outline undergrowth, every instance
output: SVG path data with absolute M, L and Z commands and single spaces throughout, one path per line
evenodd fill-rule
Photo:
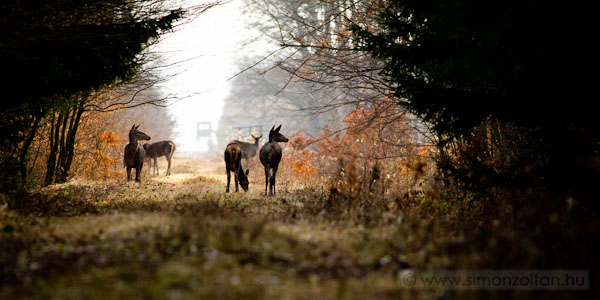
M 401 272 L 408 269 L 471 269 L 588 268 L 594 261 L 586 261 L 596 246 L 582 239 L 581 231 L 571 231 L 562 226 L 573 222 L 552 217 L 535 227 L 498 215 L 489 222 L 462 219 L 468 210 L 485 212 L 465 196 L 460 197 L 430 193 L 417 193 L 403 197 L 386 198 L 369 191 L 354 193 L 346 187 L 328 185 L 290 188 L 274 197 L 264 197 L 260 186 L 247 193 L 225 193 L 222 181 L 207 177 L 197 176 L 175 184 L 151 181 L 143 184 L 111 182 L 77 182 L 37 189 L 9 208 L 5 203 L 0 210 L 0 298 L 45 298 L 244 299 L 394 299 L 399 297 L 434 298 L 449 296 L 472 298 L 504 298 L 508 295 L 518 298 L 555 298 L 557 292 L 513 291 L 411 290 L 399 284 Z M 598 224 L 585 219 L 583 224 L 597 228 Z M 584 295 L 564 293 L 566 297 Z

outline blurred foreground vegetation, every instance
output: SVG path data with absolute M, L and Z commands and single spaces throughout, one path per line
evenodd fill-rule
M 590 292 L 475 291 L 411 290 L 399 284 L 399 272 L 408 269 L 509 269 L 586 268 L 594 261 L 587 261 L 598 248 L 583 233 L 597 232 L 598 221 L 564 219 L 562 215 L 539 218 L 538 225 L 515 223 L 515 219 L 498 217 L 489 222 L 465 217 L 465 212 L 478 212 L 475 202 L 457 199 L 440 202 L 421 197 L 392 201 L 361 194 L 361 201 L 350 202 L 348 197 L 337 197 L 322 186 L 300 187 L 284 180 L 276 197 L 264 197 L 259 175 L 252 176 L 250 193 L 224 194 L 224 175 L 180 174 L 169 177 L 158 177 L 140 185 L 136 183 L 79 181 L 37 189 L 16 209 L 0 208 L 0 299 L 22 298 L 45 299 L 49 298 L 132 299 L 394 299 L 404 296 L 415 298 L 439 298 L 445 295 L 472 298 L 554 298 L 558 295 L 573 298 L 584 296 Z

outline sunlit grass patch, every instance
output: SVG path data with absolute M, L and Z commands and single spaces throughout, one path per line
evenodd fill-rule
M 162 183 L 173 184 L 179 184 L 188 181 L 193 180 L 199 176 L 199 175 L 191 173 L 176 173 L 178 174 L 173 174 L 169 176 L 158 176 L 149 178 L 148 180 L 152 182 Z

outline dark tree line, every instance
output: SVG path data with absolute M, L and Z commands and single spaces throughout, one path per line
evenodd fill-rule
M 211 5 L 183 8 L 170 8 L 164 0 L 96 0 L 92 1 L 62 0 L 43 1 L 33 0 L 3 1 L 0 5 L 0 61 L 7 76 L 2 83 L 4 109 L 0 117 L 0 192 L 10 192 L 22 188 L 26 183 L 29 148 L 41 124 L 47 121 L 50 125 L 50 156 L 48 160 L 46 181 L 66 181 L 73 156 L 73 146 L 83 111 L 108 109 L 123 107 L 122 103 L 112 106 L 91 106 L 90 97 L 99 89 L 130 81 L 138 75 L 147 59 L 146 48 L 158 40 L 161 34 L 171 31 L 179 20 L 183 20 L 185 12 L 193 14 L 204 10 Z M 124 105 L 133 103 L 133 99 Z
M 600 126 L 589 104 L 593 77 L 586 75 L 587 65 L 594 61 L 592 16 L 589 7 L 580 3 L 562 3 L 543 1 L 473 1 L 469 0 L 435 1 L 376 1 L 380 8 L 372 18 L 373 28 L 356 23 L 351 24 L 355 46 L 384 63 L 383 74 L 399 103 L 432 125 L 439 138 L 438 143 L 443 154 L 458 143 L 465 164 L 458 166 L 442 159 L 439 166 L 463 182 L 476 188 L 502 186 L 550 190 L 563 203 L 566 196 L 595 205 L 600 194 L 593 186 L 600 178 L 599 156 Z M 483 156 L 494 159 L 490 164 Z

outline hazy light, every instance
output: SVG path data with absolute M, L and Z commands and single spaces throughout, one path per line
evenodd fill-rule
M 170 106 L 171 113 L 176 117 L 178 136 L 174 137 L 175 142 L 181 152 L 193 152 L 205 150 L 196 141 L 196 124 L 200 121 L 207 121 L 212 123 L 213 130 L 217 129 L 219 119 L 222 114 L 224 100 L 229 93 L 230 83 L 226 80 L 236 73 L 235 56 L 238 46 L 244 37 L 244 27 L 240 19 L 240 1 L 232 1 L 230 3 L 212 8 L 203 14 L 191 23 L 183 25 L 179 30 L 165 37 L 157 47 L 164 55 L 167 60 L 167 64 L 179 62 L 171 72 L 179 73 L 175 77 L 162 85 L 164 93 L 177 95 L 185 98 Z

